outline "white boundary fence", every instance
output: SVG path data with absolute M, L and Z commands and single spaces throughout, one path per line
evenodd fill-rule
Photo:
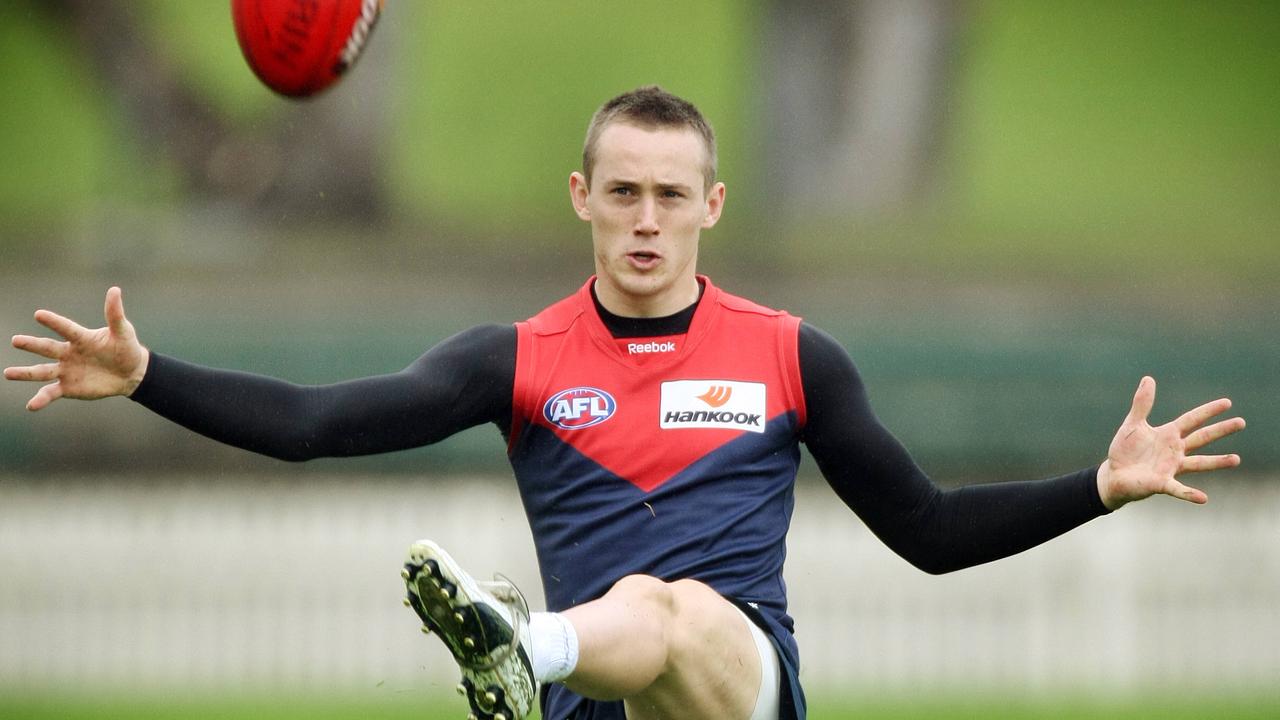
M 28 482 L 0 479 L 0 686 L 27 688 L 107 686 L 120 690 L 181 687 L 221 690 L 382 688 L 405 692 L 452 688 L 457 676 L 443 648 L 419 635 L 413 614 L 402 606 L 398 568 L 409 541 L 432 535 L 476 572 L 503 571 L 541 605 L 531 541 L 513 483 L 477 480 L 442 483 L 375 478 L 263 482 L 206 478 L 147 485 L 100 480 Z M 939 578 L 923 575 L 892 555 L 823 487 L 806 488 L 798 498 L 786 573 L 810 690 L 1057 690 L 1079 688 L 1111 692 L 1156 686 L 1208 691 L 1273 691 L 1280 674 L 1280 484 L 1207 485 L 1214 502 L 1201 509 L 1163 498 L 1134 506 L 1015 558 Z

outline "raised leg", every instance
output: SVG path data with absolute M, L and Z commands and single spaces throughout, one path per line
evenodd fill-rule
M 604 700 L 624 699 L 629 720 L 703 719 L 748 719 L 754 709 L 761 682 L 760 656 L 747 624 L 739 610 L 705 584 L 687 579 L 669 583 L 647 576 L 637 575 L 623 578 L 600 599 L 565 611 L 579 638 L 579 657 L 576 669 L 563 683 L 585 697 Z
M 424 630 L 440 636 L 463 671 L 462 691 L 468 699 L 473 720 L 520 720 L 531 714 L 540 682 L 559 681 L 578 694 L 595 700 L 623 700 L 629 720 L 752 720 L 762 682 L 761 653 L 773 651 L 762 635 L 758 644 L 749 620 L 731 603 L 703 583 L 691 580 L 668 582 L 639 574 L 620 579 L 603 597 L 554 615 L 540 615 L 532 621 L 520 595 L 510 584 L 479 583 L 457 565 L 446 552 L 425 539 L 412 545 L 403 574 L 409 591 L 405 602 L 422 618 Z M 573 631 L 554 641 L 531 634 L 531 626 L 556 627 L 542 620 L 563 618 Z M 569 636 L 576 639 L 576 660 L 552 672 L 556 655 L 548 655 Z M 770 674 L 769 682 L 776 684 L 777 674 Z

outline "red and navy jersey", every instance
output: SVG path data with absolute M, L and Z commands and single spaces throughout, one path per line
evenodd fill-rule
M 797 352 L 798 318 L 723 292 L 702 276 L 703 295 L 685 334 L 650 338 L 613 338 L 594 307 L 590 281 L 577 292 L 517 326 L 518 333 L 509 454 L 532 529 L 549 611 L 561 610 L 598 598 L 625 575 L 644 574 L 667 580 L 690 578 L 702 581 L 729 599 L 757 606 L 794 663 L 795 649 L 782 574 L 805 409 Z
M 588 286 L 525 323 L 473 327 L 433 347 L 404 371 L 323 386 L 303 386 L 268 377 L 199 366 L 152 352 L 144 380 L 130 397 L 163 416 L 224 443 L 288 460 L 359 455 L 418 447 L 487 421 L 503 428 L 537 545 L 549 608 L 559 610 L 600 597 L 618 578 L 638 572 L 665 579 L 694 578 L 709 584 L 769 631 L 779 650 L 784 672 L 782 718 L 803 719 L 796 650 L 781 577 L 800 434 L 835 493 L 891 548 L 928 573 L 949 572 L 1021 552 L 1108 512 L 1099 497 L 1096 466 L 1047 480 L 991 483 L 944 490 L 936 486 L 874 415 L 853 361 L 835 339 L 786 315 L 725 294 L 700 277 L 704 292 L 697 306 L 666 319 L 625 325 L 608 318 L 617 335 L 688 327 L 682 335 L 616 339 L 607 331 Z M 543 715 L 556 720 L 615 720 L 623 717 L 620 703 L 589 703 L 553 683 Z M 458 388 L 474 389 L 466 403 L 457 402 Z

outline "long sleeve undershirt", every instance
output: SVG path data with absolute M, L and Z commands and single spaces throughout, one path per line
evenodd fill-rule
M 442 341 L 400 372 L 321 386 L 299 385 L 263 376 L 199 366 L 152 352 L 147 374 L 131 398 L 173 422 L 223 443 L 288 461 L 380 453 L 431 444 L 469 427 L 494 422 L 505 436 L 510 431 L 517 334 L 513 326 L 485 325 L 472 328 Z M 850 356 L 830 335 L 804 322 L 799 331 L 799 359 L 808 418 L 802 436 L 824 477 L 843 502 L 889 547 L 924 572 L 943 573 L 1005 557 L 1041 543 L 1107 512 L 1098 495 L 1095 467 L 1045 480 L 981 484 L 943 490 L 929 479 L 873 413 L 861 379 Z M 686 330 L 696 304 L 670 317 L 651 319 L 621 318 L 599 308 L 607 326 L 618 338 L 676 334 Z

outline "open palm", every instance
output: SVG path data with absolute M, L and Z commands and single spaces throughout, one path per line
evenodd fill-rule
M 1244 428 L 1245 421 L 1238 417 L 1205 425 L 1207 421 L 1229 409 L 1233 403 L 1225 398 L 1206 403 L 1187 412 L 1170 422 L 1159 426 L 1150 426 L 1148 419 L 1155 400 L 1156 384 L 1153 378 L 1144 376 L 1136 392 L 1131 409 L 1111 443 L 1107 459 L 1099 469 L 1098 479 L 1100 495 L 1105 505 L 1113 510 L 1129 502 L 1158 494 L 1165 494 L 1199 504 L 1208 502 L 1205 493 L 1182 483 L 1178 478 L 1181 473 L 1206 471 L 1234 467 L 1240 464 L 1239 455 L 1197 455 L 1191 454 L 1212 442 Z
M 38 410 L 63 397 L 89 400 L 118 395 L 129 395 L 142 380 L 150 354 L 139 342 L 132 324 L 125 318 L 120 288 L 112 287 L 107 293 L 104 310 L 107 326 L 95 329 L 88 329 L 65 317 L 47 310 L 36 311 L 35 319 L 61 336 L 63 340 L 23 335 L 13 336 L 13 346 L 49 359 L 54 362 L 4 369 L 4 378 L 11 380 L 46 382 L 27 404 L 28 410 Z

